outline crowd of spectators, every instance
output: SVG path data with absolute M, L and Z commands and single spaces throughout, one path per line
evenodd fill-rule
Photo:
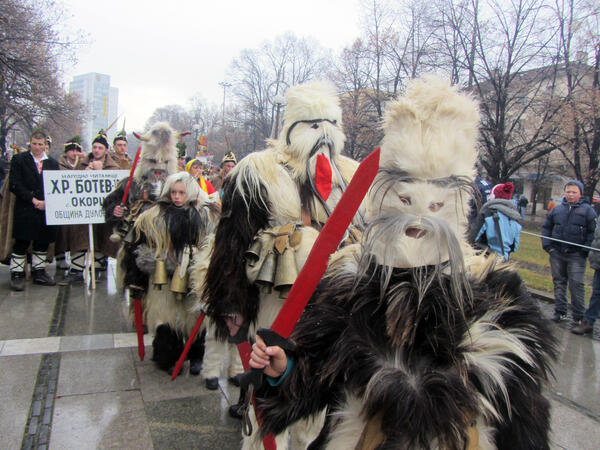
M 103 129 L 93 138 L 91 152 L 84 154 L 80 136 L 75 136 L 64 144 L 64 151 L 57 160 L 50 156 L 51 138 L 37 128 L 32 134 L 25 150 L 14 148 L 11 160 L 5 155 L 0 156 L 0 189 L 6 179 L 10 185 L 5 186 L 4 197 L 12 196 L 15 205 L 11 207 L 11 217 L 5 220 L 2 232 L 10 234 L 13 239 L 8 239 L 11 247 L 10 259 L 11 290 L 23 291 L 25 283 L 25 272 L 30 262 L 32 266 L 33 283 L 53 286 L 57 282 L 45 271 L 46 263 L 56 258 L 57 273 L 65 273 L 64 282 L 69 283 L 83 281 L 84 263 L 89 244 L 88 225 L 46 226 L 43 181 L 43 170 L 129 170 L 133 162 L 128 153 L 127 137 L 124 130 L 118 133 L 110 146 Z M 190 173 L 206 193 L 217 197 L 224 177 L 237 161 L 233 152 L 228 152 L 222 163 L 222 170 L 217 171 L 197 158 L 182 158 L 177 169 Z M 93 226 L 95 249 L 95 267 L 97 276 L 107 269 L 107 256 L 115 257 L 119 247 L 109 240 L 113 230 L 104 224 Z M 211 180 L 218 184 L 214 188 Z

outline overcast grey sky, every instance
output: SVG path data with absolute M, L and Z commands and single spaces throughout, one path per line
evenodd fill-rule
M 182 0 L 105 0 L 99 3 L 86 0 L 62 0 L 72 16 L 71 24 L 89 33 L 90 44 L 79 51 L 77 65 L 66 73 L 67 84 L 76 75 L 91 72 L 105 73 L 111 76 L 111 84 L 119 89 L 119 113 L 126 117 L 128 130 L 141 130 L 155 108 L 169 104 L 179 104 L 188 108 L 188 99 L 197 92 L 209 102 L 220 104 L 223 92 L 218 83 L 226 79 L 229 64 L 245 48 L 258 48 L 263 42 L 289 31 L 300 37 L 314 37 L 323 47 L 332 49 L 336 53 L 360 35 L 360 16 L 358 0 L 305 0 L 298 2 L 283 0 L 209 0 L 186 1 Z

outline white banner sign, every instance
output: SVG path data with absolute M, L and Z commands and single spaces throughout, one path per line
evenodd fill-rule
M 45 207 L 46 221 L 48 225 L 64 225 L 105 223 L 102 207 L 103 200 L 114 188 L 120 180 L 129 176 L 129 170 L 111 170 L 103 171 L 89 170 L 76 171 L 66 170 L 64 171 L 44 171 L 43 175 L 46 209 Z

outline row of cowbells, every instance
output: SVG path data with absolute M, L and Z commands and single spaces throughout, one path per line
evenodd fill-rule
M 287 245 L 281 255 L 274 249 L 269 251 L 264 259 L 255 282 L 260 285 L 278 290 L 281 298 L 285 298 L 289 290 L 297 278 L 298 274 L 295 258 L 295 251 Z M 248 265 L 254 266 L 260 257 L 261 243 L 257 239 L 245 255 Z
M 180 266 L 178 265 L 171 279 L 170 290 L 175 293 L 176 298 L 181 301 L 188 291 L 188 274 L 186 270 L 184 275 L 180 277 Z M 168 283 L 168 276 L 166 268 L 166 264 L 164 259 L 156 259 L 156 263 L 153 278 L 153 285 L 155 289 L 159 290 Z

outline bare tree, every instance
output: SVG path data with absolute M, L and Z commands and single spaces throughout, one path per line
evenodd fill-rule
M 377 112 L 378 117 L 381 118 L 383 113 L 383 104 L 388 95 L 384 94 L 389 91 L 389 80 L 392 78 L 386 70 L 386 57 L 391 53 L 392 43 L 394 36 L 394 32 L 393 28 L 395 16 L 394 11 L 389 0 L 364 0 L 363 3 L 366 13 L 363 19 L 363 30 L 365 47 L 368 51 L 367 55 L 370 59 L 370 66 L 369 76 L 370 90 L 368 94 Z
M 188 146 L 188 154 L 194 154 L 198 149 L 198 144 L 197 140 L 201 135 L 206 136 L 207 140 L 207 145 L 209 153 L 214 153 L 216 159 L 222 158 L 228 149 L 223 135 L 222 122 L 222 111 L 221 107 L 215 104 L 208 104 L 198 93 L 190 98 L 189 102 L 190 106 L 188 113 L 191 119 L 192 124 L 190 129 L 194 132 L 184 140 Z
M 435 10 L 429 1 L 421 0 L 408 0 L 401 2 L 399 9 L 393 13 L 396 19 L 392 24 L 391 36 L 385 40 L 385 62 L 391 81 L 390 91 L 395 94 L 404 84 L 404 80 L 418 77 L 425 72 L 429 72 L 439 68 L 441 62 L 436 35 L 441 27 L 434 19 Z
M 193 124 L 193 118 L 189 112 L 184 107 L 180 105 L 173 104 L 157 108 L 146 122 L 146 129 L 148 129 L 157 122 L 168 122 L 172 127 L 178 131 L 191 131 Z
M 360 160 L 370 152 L 377 144 L 381 138 L 382 131 L 379 126 L 379 117 L 372 101 L 372 96 L 368 95 L 370 91 L 369 73 L 371 66 L 371 61 L 368 55 L 368 50 L 360 39 L 357 39 L 351 47 L 345 48 L 342 52 L 333 78 L 341 92 L 341 102 L 343 113 L 343 121 L 346 138 L 344 153 L 353 159 Z
M 275 106 L 274 97 L 284 93 L 287 86 L 302 83 L 317 76 L 323 77 L 327 72 L 328 53 L 313 39 L 297 38 L 291 32 L 277 38 L 272 42 L 267 42 L 258 50 L 244 49 L 232 63 L 230 80 L 233 84 L 232 91 L 239 105 L 245 112 L 242 120 L 251 137 L 251 152 L 262 148 L 266 139 L 270 137 L 275 117 Z M 236 120 L 239 124 L 242 115 L 238 112 Z
M 262 147 L 264 141 L 269 137 L 271 128 L 271 119 L 269 115 L 270 110 L 267 92 L 269 86 L 273 79 L 268 68 L 263 59 L 261 52 L 254 50 L 244 49 L 232 65 L 234 92 L 236 97 L 240 104 L 248 113 L 248 122 L 252 139 L 252 152 Z
M 532 205 L 531 213 L 532 217 L 536 215 L 538 199 L 540 192 L 544 186 L 548 185 L 548 178 L 550 165 L 549 164 L 550 159 L 548 155 L 541 157 L 534 163 L 535 171 L 533 174 L 532 192 L 530 200 Z M 548 199 L 544 196 L 542 199 L 544 205 L 547 203 Z
M 558 150 L 570 166 L 575 177 L 583 182 L 585 191 L 592 196 L 600 179 L 600 83 L 599 78 L 600 56 L 600 5 L 596 2 L 581 0 L 555 0 L 554 7 L 558 24 L 558 40 L 559 68 L 561 75 L 561 91 L 565 93 L 561 98 L 561 120 L 560 134 L 555 141 Z M 589 65 L 588 58 L 591 54 L 593 66 Z
M 39 125 L 47 134 L 51 136 L 53 142 L 51 148 L 51 152 L 52 156 L 57 157 L 64 153 L 64 143 L 77 134 L 82 128 L 83 122 L 83 118 L 85 114 L 85 107 L 80 101 L 78 95 L 68 94 L 65 97 L 66 106 L 63 114 L 56 114 L 51 117 L 46 117 L 41 121 Z
M 57 123 L 72 114 L 73 102 L 67 95 L 60 81 L 60 66 L 74 60 L 74 47 L 81 42 L 80 36 L 74 39 L 62 36 L 57 27 L 63 21 L 64 9 L 51 0 L 32 0 L 28 1 L 0 0 L 0 152 L 5 152 L 7 136 L 13 129 L 29 130 L 46 119 Z
M 548 27 L 549 19 L 543 0 L 512 0 L 505 2 L 489 0 L 482 6 L 475 0 L 461 5 L 460 13 L 448 0 L 444 8 L 446 12 L 444 25 L 451 28 L 443 34 L 454 38 L 446 47 L 455 48 L 458 42 L 463 55 L 458 59 L 455 75 L 459 73 L 458 69 L 468 70 L 472 90 L 481 100 L 482 125 L 481 130 L 481 163 L 490 179 L 495 183 L 505 181 L 525 165 L 551 152 L 555 148 L 551 140 L 557 131 L 557 124 L 552 121 L 560 109 L 554 100 L 556 93 L 556 69 L 555 60 L 549 45 L 553 31 Z
M 447 71 L 452 83 L 462 85 L 469 89 L 472 87 L 477 43 L 477 30 L 479 11 L 479 0 L 467 0 L 458 2 L 445 0 L 437 0 L 435 7 L 435 15 L 434 20 L 436 32 L 435 38 L 437 41 L 438 57 L 440 61 L 441 69 Z

